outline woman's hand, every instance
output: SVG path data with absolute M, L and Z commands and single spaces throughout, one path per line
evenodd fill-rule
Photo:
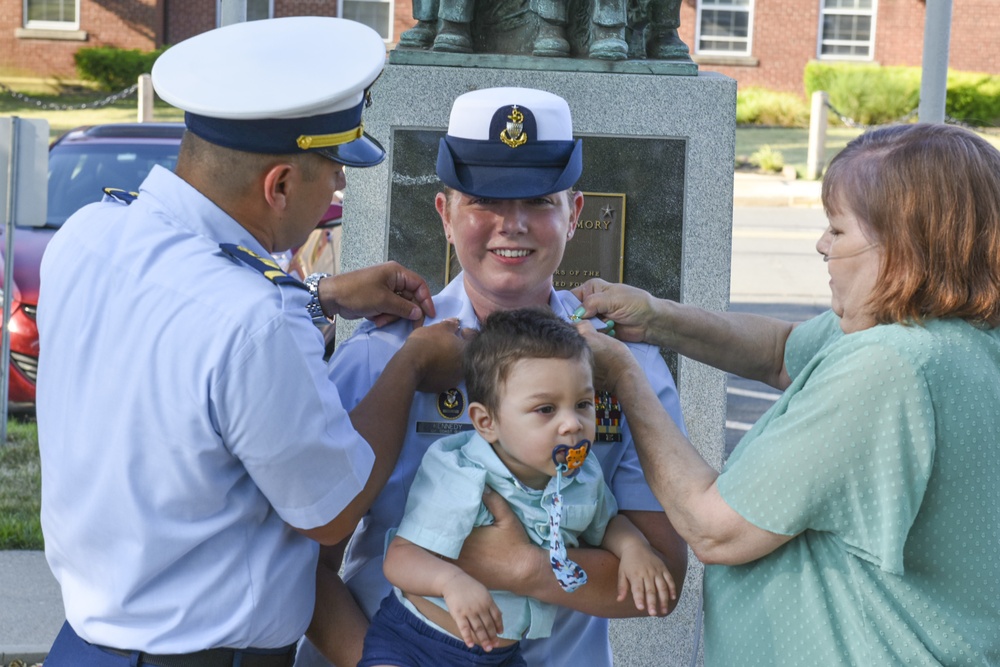
M 576 324 L 577 329 L 588 343 L 594 356 L 594 382 L 595 388 L 615 393 L 618 383 L 625 375 L 628 370 L 639 365 L 628 347 L 618 340 L 602 332 L 596 331 L 590 322 L 585 319 Z M 617 320 L 615 330 L 617 330 Z
M 548 567 L 548 554 L 530 541 L 522 525 L 505 500 L 487 486 L 482 501 L 495 519 L 493 524 L 474 528 L 465 541 L 456 564 L 476 579 L 486 584 L 490 589 L 505 590 L 521 594 L 524 583 L 533 573 Z
M 622 284 L 612 284 L 600 279 L 592 279 L 571 291 L 581 302 L 586 311 L 584 317 L 598 316 L 606 320 L 613 320 L 616 337 L 622 340 L 632 342 L 651 342 L 649 338 L 652 332 L 652 321 L 655 315 L 654 298 L 649 294 L 641 289 Z

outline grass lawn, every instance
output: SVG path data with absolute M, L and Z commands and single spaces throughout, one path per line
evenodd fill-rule
M 0 550 L 42 550 L 43 544 L 40 523 L 40 470 L 36 423 L 11 419 L 8 423 L 7 445 L 0 445 Z
M 102 104 L 109 95 L 78 83 L 60 85 L 35 79 L 17 79 L 0 76 L 0 116 L 16 116 L 28 119 L 47 119 L 50 126 L 50 139 L 54 139 L 69 130 L 79 126 L 119 122 L 136 122 L 138 115 L 137 93 L 107 105 Z M 183 121 L 183 112 L 157 99 L 154 103 L 154 121 Z M 9 91 L 11 90 L 30 99 L 25 100 Z
M 736 129 L 736 161 L 741 164 L 762 147 L 768 146 L 773 150 L 781 153 L 785 165 L 793 166 L 799 174 L 805 173 L 809 140 L 808 128 L 796 128 L 741 126 Z M 852 139 L 862 133 L 861 129 L 841 127 L 829 127 L 826 134 L 825 149 L 825 159 L 827 163 L 835 155 Z

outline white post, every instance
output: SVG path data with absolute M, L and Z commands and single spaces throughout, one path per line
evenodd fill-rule
M 809 138 L 805 179 L 810 180 L 817 180 L 822 175 L 825 159 L 825 145 L 828 116 L 827 106 L 828 96 L 825 91 L 815 91 L 811 97 L 811 104 Z
M 920 122 L 935 123 L 944 123 L 947 85 L 947 72 L 949 59 L 950 31 L 952 15 L 952 0 L 927 0 L 926 4 L 921 86 L 918 116 Z
M 19 163 L 18 144 L 20 119 L 14 115 L 10 120 L 9 149 L 7 171 L 5 225 L 5 259 L 3 284 L 4 294 L 2 312 L 2 342 L 0 342 L 0 364 L 2 368 L 0 375 L 0 446 L 6 445 L 10 370 L 10 337 L 9 326 L 13 293 L 13 265 L 14 261 L 13 248 L 15 215 L 17 210 L 17 167 Z
M 6 444 L 10 370 L 10 337 L 9 324 L 12 313 L 14 284 L 13 279 L 15 222 L 19 225 L 40 227 L 46 224 L 49 122 L 41 119 L 23 119 L 13 116 L 0 118 L 0 229 L 4 234 L 4 255 L 6 259 L 2 272 L 2 303 L 0 307 L 2 331 L 0 335 L 0 447 Z
M 147 73 L 139 75 L 138 82 L 138 115 L 137 119 L 139 123 L 150 122 L 154 121 L 154 93 L 151 81 L 151 75 Z

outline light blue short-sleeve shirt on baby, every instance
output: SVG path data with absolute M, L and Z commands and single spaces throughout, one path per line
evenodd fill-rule
M 545 507 L 556 490 L 556 478 L 551 479 L 545 489 L 531 489 L 523 485 L 500 460 L 489 443 L 475 432 L 466 432 L 440 439 L 427 450 L 411 486 L 404 515 L 396 535 L 433 552 L 449 558 L 457 558 L 465 539 L 474 527 L 492 524 L 493 518 L 480 499 L 487 485 L 505 498 L 530 539 L 536 545 L 547 546 L 551 532 Z M 581 540 L 593 546 L 601 545 L 607 524 L 617 511 L 614 497 L 604 481 L 600 465 L 595 456 L 589 455 L 575 476 L 562 479 L 560 492 L 563 497 L 561 531 L 565 545 L 570 548 L 579 546 Z M 550 636 L 557 607 L 529 597 L 519 596 L 506 591 L 490 591 L 503 616 L 504 632 L 499 635 L 507 639 L 540 638 Z M 427 598 L 445 608 L 444 599 Z
M 1000 333 L 958 320 L 933 320 L 922 325 L 883 325 L 845 335 L 832 311 L 796 328 L 786 343 L 785 361 L 793 383 L 739 444 L 717 482 L 726 503 L 758 528 L 796 537 L 765 557 L 741 566 L 706 567 L 706 665 L 1000 665 Z

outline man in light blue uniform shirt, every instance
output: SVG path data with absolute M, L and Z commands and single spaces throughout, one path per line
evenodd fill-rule
M 325 314 L 421 316 L 417 301 L 432 313 L 427 287 L 413 274 L 392 263 L 302 284 L 279 271 L 270 254 L 302 243 L 344 182 L 343 165 L 362 167 L 380 163 L 385 151 L 360 131 L 365 91 L 383 67 L 384 45 L 374 30 L 340 19 L 294 18 L 238 24 L 206 33 L 169 49 L 152 70 L 159 96 L 189 112 L 175 174 L 158 167 L 144 180 L 137 198 L 124 192 L 82 209 L 55 235 L 44 256 L 38 318 L 41 348 L 37 406 L 43 482 L 42 521 L 48 562 L 62 589 L 67 620 L 45 662 L 51 667 L 154 665 L 164 667 L 289 666 L 313 610 L 318 542 L 334 543 L 347 536 L 389 474 L 403 438 L 403 419 L 373 419 L 382 401 L 406 406 L 420 385 L 448 387 L 461 375 L 453 357 L 462 350 L 455 324 L 419 329 L 391 362 L 395 381 L 382 383 L 348 413 L 322 362 L 323 339 L 313 322 Z M 258 81 L 281 72 L 266 89 Z
M 582 206 L 582 194 L 571 190 L 582 170 L 582 145 L 573 138 L 569 110 L 564 99 L 543 91 L 505 88 L 476 91 L 458 97 L 453 107 L 447 136 L 441 143 L 436 171 L 446 187 L 435 203 L 464 270 L 434 298 L 438 318 L 457 317 L 463 327 L 475 328 L 493 310 L 545 304 L 568 321 L 580 303 L 570 292 L 553 290 L 552 276 L 572 235 Z M 332 575 L 340 561 L 336 548 L 321 559 L 321 578 L 312 638 L 336 664 L 349 664 L 361 646 L 355 628 L 363 628 L 391 587 L 382 574 L 386 532 L 401 522 L 407 493 L 426 448 L 442 436 L 470 428 L 464 383 L 442 393 L 418 393 L 413 402 L 402 453 L 391 478 L 349 541 L 342 576 L 357 605 L 342 590 L 343 583 Z M 557 590 L 545 552 L 537 547 L 550 590 L 540 588 L 510 567 L 524 551 L 523 542 L 508 548 L 506 536 L 458 563 L 491 589 L 508 590 L 561 605 L 551 638 L 523 642 L 528 665 L 611 665 L 607 621 L 566 607 L 586 608 L 610 616 L 638 615 L 633 605 L 615 602 L 617 559 L 598 549 L 571 550 L 571 556 L 591 577 L 591 582 L 570 595 Z M 619 507 L 663 555 L 679 588 L 686 568 L 686 546 L 674 532 L 645 481 L 629 430 L 612 399 L 598 402 L 599 416 L 611 423 L 593 447 Z M 381 329 L 366 326 L 337 349 L 329 368 L 346 406 L 351 406 L 385 373 L 385 365 L 405 339 L 412 325 L 400 322 Z M 657 347 L 629 343 L 667 412 L 684 428 L 675 384 Z M 312 645 L 305 643 L 297 661 L 298 666 L 327 664 Z M 486 529 L 476 529 L 466 542 L 474 544 Z

